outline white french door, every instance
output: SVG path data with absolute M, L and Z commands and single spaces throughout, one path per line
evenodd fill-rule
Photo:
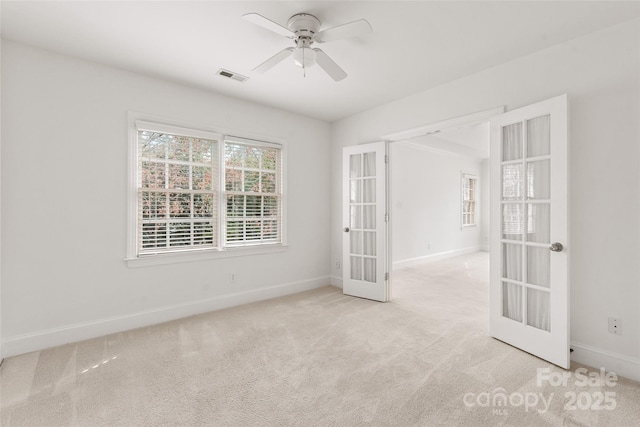
M 563 95 L 503 114 L 491 119 L 491 264 L 490 299 L 490 335 L 498 339 L 564 368 L 569 368 L 569 310 L 568 239 L 568 121 L 567 96 Z
M 389 291 L 387 241 L 387 143 L 381 142 L 343 148 L 343 293 L 349 295 L 385 302 L 390 298 Z

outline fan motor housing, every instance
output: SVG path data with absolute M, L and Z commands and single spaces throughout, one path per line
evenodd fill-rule
M 295 33 L 297 37 L 307 37 L 311 38 L 318 32 L 320 25 L 320 21 L 314 15 L 304 13 L 300 13 L 292 16 L 289 20 L 287 25 L 290 30 Z

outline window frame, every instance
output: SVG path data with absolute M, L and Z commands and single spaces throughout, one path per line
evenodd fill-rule
M 461 229 L 466 229 L 476 227 L 478 226 L 478 216 L 479 208 L 478 210 L 479 200 L 478 196 L 479 186 L 479 178 L 477 173 L 461 171 L 460 192 L 460 223 Z M 474 209 L 472 210 L 474 222 L 472 223 L 465 223 L 465 214 L 471 213 L 471 211 L 465 213 L 465 202 L 473 202 Z M 465 195 L 466 183 L 469 179 L 475 181 L 473 192 L 473 199 L 466 199 Z
M 175 120 L 155 115 L 128 111 L 128 186 L 127 203 L 128 207 L 127 220 L 127 243 L 125 261 L 129 267 L 139 267 L 224 258 L 255 255 L 285 251 L 288 245 L 287 240 L 287 181 L 286 177 L 287 159 L 287 145 L 285 140 L 269 136 L 223 128 L 212 128 L 198 124 Z M 161 132 L 217 140 L 217 160 L 218 184 L 215 190 L 217 197 L 217 213 L 214 226 L 217 227 L 217 243 L 214 247 L 143 254 L 138 254 L 138 177 L 139 173 L 138 132 L 139 128 Z M 226 218 L 225 167 L 225 144 L 226 140 L 279 148 L 281 165 L 280 170 L 280 242 L 264 242 L 241 245 L 226 246 L 224 241 Z

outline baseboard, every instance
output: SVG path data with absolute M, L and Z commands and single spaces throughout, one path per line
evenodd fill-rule
M 471 247 L 442 252 L 434 254 L 417 257 L 393 262 L 392 269 L 395 270 L 410 267 L 421 264 L 425 262 L 435 261 L 457 256 L 475 252 L 479 251 L 483 248 L 480 245 Z
M 208 312 L 296 293 L 305 291 L 329 285 L 331 281 L 330 276 L 325 276 L 306 280 L 224 295 L 203 300 L 173 305 L 127 315 L 110 317 L 90 322 L 79 323 L 6 338 L 2 342 L 3 357 L 9 357 L 66 344 L 85 340 L 187 317 Z
M 621 377 L 640 382 L 640 359 L 634 358 L 605 350 L 576 342 L 571 342 L 570 346 L 574 350 L 571 357 L 572 361 L 595 368 L 604 368 L 608 371 L 610 371 Z
M 343 281 L 342 277 L 334 276 L 330 276 L 330 284 L 335 287 L 342 289 L 343 289 Z

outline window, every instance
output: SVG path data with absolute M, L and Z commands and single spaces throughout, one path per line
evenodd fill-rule
M 280 211 L 281 207 L 280 180 L 280 172 L 281 162 L 280 149 L 272 145 L 258 145 L 254 142 L 243 142 L 237 139 L 225 141 L 225 186 L 226 200 L 225 241 L 226 245 L 231 246 L 271 242 L 278 242 L 280 234 Z
M 138 152 L 138 242 L 138 255 L 218 246 L 215 205 L 217 197 L 217 164 L 216 159 L 218 139 L 214 134 L 207 138 L 192 137 L 186 132 L 182 134 L 154 131 L 141 128 L 137 132 Z
M 478 180 L 476 175 L 464 173 L 462 175 L 462 191 L 461 223 L 462 227 L 476 226 L 477 198 L 477 186 Z
M 229 249 L 256 248 L 283 244 L 283 144 L 233 137 L 213 132 L 131 119 L 131 184 L 135 189 L 135 195 L 130 197 L 130 230 L 128 260 L 148 258 L 152 255 L 183 255 L 209 253 L 221 254 Z

